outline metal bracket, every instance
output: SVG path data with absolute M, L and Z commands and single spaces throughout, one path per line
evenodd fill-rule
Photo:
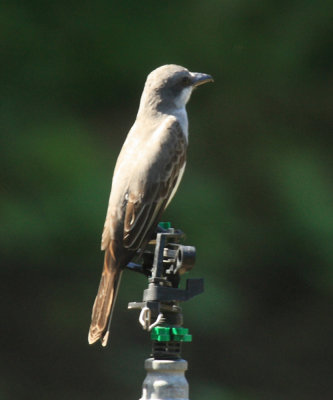
M 170 228 L 156 234 L 156 239 L 152 242 L 155 247 L 153 252 L 149 248 L 141 254 L 142 264 L 137 264 L 132 262 L 127 265 L 127 268 L 133 271 L 141 273 L 148 277 L 148 288 L 144 290 L 142 302 L 131 302 L 127 305 L 129 309 L 141 309 L 139 321 L 143 328 L 148 331 L 159 324 L 166 325 L 182 325 L 182 319 L 181 309 L 178 303 L 188 300 L 204 291 L 204 280 L 201 278 L 191 278 L 187 279 L 185 289 L 179 288 L 180 278 L 183 273 L 192 269 L 195 262 L 196 249 L 192 246 L 184 246 L 180 242 L 184 237 L 183 232 Z

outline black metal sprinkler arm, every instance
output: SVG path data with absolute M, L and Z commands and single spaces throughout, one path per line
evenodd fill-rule
M 183 273 L 192 269 L 195 261 L 195 248 L 191 246 L 184 246 L 180 242 L 184 237 L 183 233 L 170 227 L 171 224 L 161 223 L 159 227 L 162 232 L 157 232 L 154 252 L 148 248 L 141 256 L 143 264 L 128 263 L 127 269 L 148 275 L 148 288 L 144 290 L 142 302 L 129 302 L 128 309 L 141 309 L 139 320 L 144 329 L 151 332 L 151 338 L 153 342 L 153 359 L 180 359 L 181 342 L 190 342 L 192 336 L 188 334 L 188 330 L 182 327 L 183 318 L 179 302 L 186 301 L 203 292 L 203 278 L 187 278 L 185 289 L 179 289 L 180 278 Z

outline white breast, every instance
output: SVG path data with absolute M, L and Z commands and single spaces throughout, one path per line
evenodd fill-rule
M 180 125 L 185 137 L 187 142 L 188 142 L 188 122 L 187 113 L 185 107 L 185 105 L 183 108 L 175 110 L 173 114 L 177 119 Z

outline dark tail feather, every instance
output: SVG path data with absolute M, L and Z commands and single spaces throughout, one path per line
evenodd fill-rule
M 106 347 L 108 340 L 111 320 L 122 273 L 122 269 L 117 265 L 108 248 L 105 253 L 104 263 L 102 275 L 99 287 L 92 311 L 92 318 L 88 336 L 88 341 L 91 345 L 99 339 L 102 339 L 102 345 Z

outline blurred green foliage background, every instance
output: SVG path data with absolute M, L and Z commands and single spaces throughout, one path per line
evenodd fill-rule
M 205 277 L 205 293 L 184 305 L 185 321 L 195 340 L 184 347 L 184 356 L 189 362 L 190 397 L 194 400 L 312 399 L 321 400 L 333 398 L 333 332 L 332 313 L 333 273 L 333 160 L 332 156 L 333 100 L 333 9 L 329 1 L 302 0 L 280 1 L 133 1 L 29 1 L 9 0 L 0 5 L 0 160 L 0 222 L 1 286 L 0 399 L 139 399 L 145 374 L 143 363 L 150 353 L 150 341 L 137 322 L 138 313 L 126 310 L 128 301 L 140 300 L 146 279 L 126 272 L 117 303 L 109 349 L 87 345 L 91 309 L 99 282 L 103 256 L 99 248 L 114 164 L 125 136 L 134 121 L 146 74 L 164 63 L 174 63 L 214 75 L 215 83 L 196 90 L 189 104 L 190 140 L 187 169 L 180 189 L 164 217 L 187 233 L 187 244 L 196 245 L 199 259 L 191 276 Z

